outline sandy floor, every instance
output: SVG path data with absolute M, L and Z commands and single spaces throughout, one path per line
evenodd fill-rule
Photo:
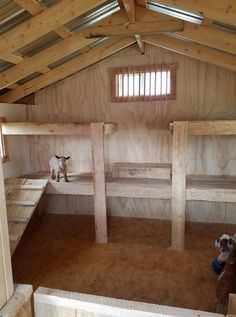
M 223 233 L 236 233 L 236 225 L 187 224 L 186 251 L 175 251 L 168 249 L 170 245 L 170 222 L 165 221 L 109 217 L 109 243 L 105 245 L 97 245 L 93 244 L 94 236 L 94 230 L 93 217 L 87 216 L 70 216 L 44 215 L 32 219 L 13 257 L 13 265 L 14 281 L 18 283 L 31 283 L 35 288 L 42 286 L 118 298 L 210 311 L 215 311 L 215 291 L 217 278 L 211 270 L 210 263 L 217 252 L 212 246 L 212 241 Z

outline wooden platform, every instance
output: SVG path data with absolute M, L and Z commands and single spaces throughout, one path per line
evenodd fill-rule
M 37 179 L 15 178 L 5 179 L 5 191 L 6 197 L 7 213 L 9 234 L 11 254 L 13 254 L 26 228 L 28 223 L 34 212 L 45 189 L 48 181 L 45 179 Z
M 106 197 L 120 197 L 143 198 L 171 199 L 171 180 L 154 179 L 114 178 L 107 174 L 106 179 Z M 204 201 L 227 202 L 236 202 L 236 177 L 212 176 L 192 176 L 187 177 L 186 199 L 189 200 Z M 46 193 L 50 194 L 81 195 L 94 195 L 92 175 L 86 174 L 77 175 L 75 174 L 69 174 L 69 183 L 65 183 L 63 180 L 58 183 L 53 180 L 51 180 L 49 174 L 45 172 L 41 172 L 28 176 L 31 178 L 40 178 L 47 179 L 48 183 L 46 189 Z

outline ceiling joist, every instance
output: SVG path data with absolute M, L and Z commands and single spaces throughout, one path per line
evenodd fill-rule
M 144 41 L 151 44 L 173 51 L 186 56 L 194 58 L 201 61 L 220 66 L 231 70 L 236 71 L 236 56 L 216 50 L 202 45 L 174 38 L 171 36 L 161 34 L 159 35 L 152 35 L 144 37 Z
M 44 74 L 36 78 L 31 80 L 11 91 L 4 94 L 0 96 L 0 102 L 13 102 L 18 100 L 34 92 L 58 81 L 97 62 L 106 57 L 111 55 L 124 48 L 129 46 L 135 42 L 134 38 L 127 37 L 117 40 L 111 39 L 106 41 L 105 43 L 93 48 L 86 53 L 80 55 Z

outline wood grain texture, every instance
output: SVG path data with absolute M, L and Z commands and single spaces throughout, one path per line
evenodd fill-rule
M 50 289 L 39 287 L 34 295 L 36 317 L 41 317 L 48 316 L 52 317 L 56 316 L 61 317 L 67 316 L 74 317 L 111 317 L 115 316 L 126 317 L 171 317 L 176 316 L 187 317 L 223 317 L 223 315 L 201 311 L 179 308 L 161 305 L 157 305 L 131 301 L 124 300 L 100 296 L 91 295 L 79 293 L 75 293 L 60 290 Z M 68 311 L 68 315 L 64 314 Z
M 175 249 L 184 249 L 185 243 L 185 216 L 186 194 L 186 174 L 187 140 L 188 137 L 187 132 L 188 126 L 188 122 L 174 122 L 173 143 L 172 169 L 172 247 Z
M 29 151 L 28 142 L 28 138 L 25 136 L 8 136 L 6 137 L 8 144 L 9 161 L 3 164 L 4 178 L 13 177 L 17 177 L 23 174 L 26 174 L 30 172 Z M 23 105 L 15 104 L 6 104 L 0 103 L 0 115 L 5 117 L 6 122 L 13 121 L 27 121 L 27 106 Z
M 236 76 L 234 72 L 170 52 L 147 44 L 145 55 L 140 56 L 136 44 L 56 84 L 37 92 L 36 97 L 37 107 L 32 107 L 29 114 L 31 121 L 48 122 L 84 122 L 95 121 L 118 122 L 118 132 L 105 137 L 105 163 L 107 171 L 111 171 L 114 162 L 155 163 L 172 163 L 172 135 L 169 129 L 169 121 L 186 120 L 227 120 L 236 118 L 236 109 L 235 105 L 236 95 Z M 109 68 L 142 65 L 162 64 L 163 63 L 178 63 L 177 76 L 177 99 L 172 101 L 127 102 L 118 104 L 110 102 L 109 76 L 108 72 Z M 236 140 L 234 136 L 189 136 L 187 167 L 187 174 L 230 175 L 236 175 L 235 163 L 236 157 Z M 91 143 L 88 137 L 32 137 L 30 139 L 30 163 L 32 171 L 48 170 L 48 159 L 55 153 L 61 155 L 71 155 L 69 166 L 70 172 L 91 172 L 92 168 L 91 151 Z M 131 216 L 144 217 L 152 215 L 164 217 L 167 208 L 161 203 L 148 202 L 137 199 L 113 198 L 109 204 L 109 212 L 124 214 Z M 233 204 L 225 210 L 225 204 L 212 204 L 197 202 L 187 203 L 187 217 L 196 221 L 225 222 L 235 221 L 235 214 Z M 51 202 L 47 210 L 55 211 L 59 204 Z M 68 198 L 57 197 L 62 202 L 63 210 Z M 76 208 L 70 205 L 71 212 L 75 212 Z

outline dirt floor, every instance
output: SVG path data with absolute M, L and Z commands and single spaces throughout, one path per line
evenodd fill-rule
M 167 221 L 136 219 L 112 217 L 108 219 L 109 237 L 109 243 L 104 245 L 94 245 L 94 224 L 93 217 L 84 216 L 44 215 L 32 219 L 13 257 L 13 264 L 14 282 L 31 284 L 36 288 L 40 286 L 131 300 L 209 311 L 215 311 L 215 293 L 217 278 L 211 270 L 210 265 L 213 257 L 217 256 L 217 251 L 212 246 L 212 241 L 223 233 L 236 233 L 236 225 L 223 225 L 191 223 L 187 224 L 186 241 L 186 251 L 176 251 L 170 250 L 170 240 L 171 224 Z

